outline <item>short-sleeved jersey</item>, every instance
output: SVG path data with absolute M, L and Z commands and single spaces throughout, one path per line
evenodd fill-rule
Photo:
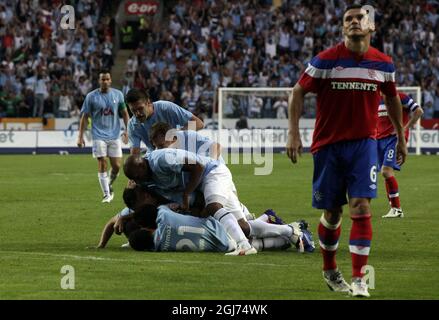
M 229 247 L 229 236 L 219 222 L 212 217 L 204 218 L 200 218 L 178 214 L 170 209 L 166 206 L 159 206 L 156 222 L 157 228 L 154 234 L 155 251 L 199 251 L 226 252 Z
M 93 140 L 105 140 L 103 141 L 115 140 L 119 138 L 121 129 L 119 115 L 119 111 L 126 109 L 126 106 L 122 92 L 111 87 L 108 92 L 104 93 L 99 89 L 94 90 L 87 94 L 80 113 L 87 114 L 91 117 L 92 126 L 91 131 Z
M 160 122 L 164 122 L 168 124 L 173 128 L 183 127 L 187 125 L 188 121 L 193 117 L 192 113 L 173 103 L 168 101 L 158 101 L 153 103 L 153 114 L 146 120 L 143 123 L 139 122 L 135 116 L 131 117 L 128 124 L 128 132 L 130 147 L 133 148 L 139 148 L 142 141 L 147 147 L 149 152 L 154 149 L 154 148 L 150 141 L 149 132 L 154 124 Z
M 376 138 L 377 112 L 380 99 L 380 91 L 390 97 L 396 97 L 395 68 L 392 59 L 371 46 L 367 52 L 360 56 L 347 49 L 343 42 L 336 46 L 322 52 L 311 61 L 299 82 L 306 92 L 313 92 L 317 94 L 317 110 L 316 123 L 311 150 L 314 154 L 324 146 L 342 141 L 348 141 L 371 138 Z
M 211 155 L 211 147 L 215 142 L 207 137 L 203 136 L 197 132 L 192 130 L 185 130 L 183 131 L 177 131 L 175 132 L 177 139 L 177 143 L 175 147 L 178 149 L 189 151 L 203 156 L 210 157 Z M 225 163 L 223 158 L 221 155 L 218 159 L 221 163 Z
M 393 125 L 388 115 L 387 109 L 383 99 L 381 99 L 378 110 L 377 139 L 382 139 L 395 134 Z M 410 118 L 410 114 L 420 107 L 411 97 L 404 93 L 399 93 L 399 94 L 403 108 L 403 124 L 406 125 Z M 408 140 L 409 134 L 409 129 L 405 133 L 406 140 Z
M 152 181 L 159 189 L 168 190 L 172 192 L 176 192 L 184 190 L 187 180 L 187 175 L 184 174 L 183 167 L 185 163 L 185 159 L 187 158 L 190 164 L 200 163 L 204 168 L 202 179 L 210 172 L 220 165 L 219 161 L 190 152 L 179 149 L 166 148 L 164 149 L 154 150 L 146 156 L 148 162 L 152 173 Z

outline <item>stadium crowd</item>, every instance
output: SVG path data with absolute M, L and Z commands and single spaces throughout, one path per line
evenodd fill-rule
M 0 117 L 48 117 L 52 116 L 61 117 L 77 116 L 85 95 L 93 88 L 92 83 L 96 84 L 97 71 L 103 68 L 111 68 L 113 55 L 114 20 L 110 19 L 108 14 L 111 9 L 111 1 L 78 0 L 73 3 L 75 10 L 75 31 L 60 29 L 62 1 L 7 0 L 0 2 Z
M 131 88 L 147 89 L 152 98 L 171 100 L 195 113 L 202 118 L 211 117 L 216 104 L 216 90 L 219 86 L 238 87 L 289 87 L 295 84 L 311 57 L 341 40 L 341 28 L 339 23 L 346 2 L 342 0 L 319 1 L 299 0 L 284 0 L 281 7 L 273 8 L 271 0 L 191 0 L 179 0 L 167 9 L 161 24 L 147 21 L 141 25 L 137 48 L 126 62 L 122 91 L 126 93 Z M 109 18 L 102 14 L 102 5 L 111 1 L 77 0 L 76 5 L 78 24 L 74 37 L 68 38 L 54 24 L 59 18 L 56 11 L 57 1 L 51 1 L 51 8 L 41 0 L 39 7 L 32 7 L 37 1 L 20 1 L 14 0 L 0 6 L 0 35 L 2 43 L 0 51 L 0 116 L 29 116 L 42 114 L 41 106 L 59 116 L 66 116 L 65 109 L 71 109 L 70 115 L 75 115 L 85 93 L 91 89 L 96 70 L 103 66 L 111 67 L 113 60 L 112 40 L 114 29 Z M 436 37 L 439 32 L 439 5 L 437 1 L 416 0 L 409 3 L 400 0 L 390 1 L 375 1 L 377 29 L 372 44 L 393 57 L 397 68 L 397 82 L 399 86 L 422 86 L 425 118 L 439 117 L 439 43 Z M 274 109 L 275 103 L 264 103 L 258 108 L 248 109 L 247 117 L 285 117 L 284 109 Z M 235 103 L 229 115 L 238 118 L 243 112 Z

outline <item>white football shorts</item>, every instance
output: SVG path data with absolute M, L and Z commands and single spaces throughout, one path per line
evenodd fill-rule
M 93 140 L 93 146 L 92 151 L 94 159 L 95 158 L 105 157 L 116 158 L 122 158 L 122 148 L 121 141 L 122 140 L 119 139 L 115 140 L 111 140 L 107 141 L 99 140 Z
M 223 163 L 209 173 L 207 175 L 204 179 L 201 189 L 204 195 L 206 205 L 213 203 L 220 203 L 224 208 L 235 216 L 237 220 L 245 219 L 245 216 L 239 200 L 236 194 L 236 188 L 233 182 L 232 175 L 229 169 L 224 164 Z

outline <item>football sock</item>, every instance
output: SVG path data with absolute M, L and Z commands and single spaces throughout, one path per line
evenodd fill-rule
M 361 278 L 363 275 L 361 269 L 367 265 L 370 250 L 370 246 L 372 238 L 372 234 L 371 215 L 369 214 L 367 215 L 358 216 L 350 218 L 353 220 L 350 236 L 349 247 L 351 255 L 352 261 L 352 276 L 355 278 Z
M 280 237 L 273 237 L 275 238 L 254 239 L 253 239 L 251 243 L 256 250 L 260 251 L 272 249 L 286 249 L 290 247 L 291 246 L 290 241 L 284 238 Z
M 264 214 L 261 215 L 261 216 L 256 219 L 257 220 L 265 222 L 268 222 L 269 220 L 269 219 L 268 215 Z
M 395 177 L 390 177 L 385 180 L 387 194 L 390 204 L 392 208 L 400 208 L 400 201 L 397 181 Z
M 341 229 L 341 220 L 335 225 L 330 224 L 325 218 L 322 214 L 318 228 L 318 232 L 321 251 L 323 256 L 323 271 L 336 270 L 337 268 L 336 259 L 335 259 L 340 237 Z
M 292 228 L 287 225 L 277 225 L 268 223 L 257 219 L 258 220 L 247 221 L 251 228 L 250 233 L 251 237 L 259 238 L 278 237 L 278 236 L 291 237 L 292 233 Z
M 250 246 L 248 240 L 245 236 L 235 216 L 224 208 L 220 208 L 213 216 L 214 218 L 219 221 L 226 231 L 238 245 L 241 245 L 247 243 L 249 248 Z
M 99 171 L 98 175 L 99 181 L 102 191 L 104 195 L 104 196 L 109 194 L 110 193 L 109 189 L 109 185 L 108 176 L 107 172 L 100 173 Z

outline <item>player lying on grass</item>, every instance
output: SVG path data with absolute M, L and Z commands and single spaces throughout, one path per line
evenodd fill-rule
M 238 243 L 238 249 L 232 255 L 242 255 L 255 254 L 256 250 L 249 243 L 244 233 L 245 232 L 250 236 L 263 238 L 273 235 L 278 236 L 287 234 L 299 248 L 301 252 L 305 250 L 303 232 L 296 225 L 284 226 L 276 226 L 260 221 L 252 221 L 251 227 L 246 221 L 241 208 L 241 204 L 237 198 L 231 174 L 227 167 L 218 161 L 183 150 L 166 148 L 151 152 L 146 159 L 138 156 L 129 156 L 125 162 L 124 167 L 125 176 L 139 183 L 152 180 L 160 189 L 174 190 L 179 192 L 183 191 L 183 199 L 179 202 L 183 211 L 188 209 L 189 195 L 193 193 L 196 189 L 202 192 L 206 203 L 206 214 L 220 221 L 231 236 Z M 244 225 L 239 225 L 237 219 L 243 219 Z
M 143 251 L 199 251 L 232 252 L 236 250 L 236 243 L 230 237 L 218 221 L 211 217 L 203 218 L 180 214 L 165 205 L 161 205 L 157 208 L 158 201 L 149 193 L 137 187 L 123 193 L 127 198 L 136 198 L 136 210 L 125 209 L 110 219 L 105 226 L 97 248 L 105 248 L 114 231 L 119 235 L 123 233 L 130 240 L 130 244 L 133 249 Z M 282 236 L 259 239 L 251 239 L 252 245 L 258 250 L 265 250 L 286 249 L 291 247 L 291 238 Z M 284 222 L 272 210 L 268 210 L 257 219 L 279 224 Z M 300 221 L 293 224 L 301 229 L 306 230 L 308 226 L 306 222 Z M 166 229 L 167 238 L 161 237 Z M 126 196 L 127 192 L 135 194 Z

